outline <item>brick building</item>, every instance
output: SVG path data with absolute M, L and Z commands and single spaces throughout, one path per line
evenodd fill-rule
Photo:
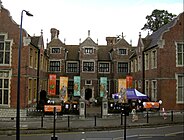
M 141 35 L 139 36 L 138 45 L 130 56 L 131 74 L 133 76 L 135 85 L 136 88 L 149 96 L 151 101 L 155 101 L 162 100 L 161 107 L 168 109 L 184 109 L 184 13 L 181 13 L 179 16 L 169 23 L 163 26 L 159 29 L 150 35 L 148 35 L 144 38 L 141 38 Z
M 129 71 L 129 52 L 131 48 L 131 45 L 127 43 L 124 38 L 119 39 L 118 41 L 116 37 L 106 37 L 107 45 L 98 45 L 98 43 L 93 41 L 90 35 L 90 31 L 88 31 L 88 35 L 86 39 L 82 42 L 77 45 L 67 45 L 58 38 L 59 34 L 58 30 L 52 27 L 51 32 L 51 41 L 47 45 L 47 49 L 49 56 L 48 72 L 52 74 L 56 74 L 56 94 L 59 95 L 59 88 L 60 76 L 66 76 L 69 78 L 68 85 L 68 91 L 69 97 L 73 95 L 74 85 L 74 76 L 80 76 L 81 80 L 81 89 L 84 89 L 85 93 L 85 99 L 87 100 L 94 99 L 100 96 L 99 94 L 100 88 L 99 90 L 100 84 L 100 77 L 107 77 L 107 90 L 109 98 L 113 93 L 116 93 L 118 89 L 118 82 L 117 82 L 119 78 L 125 78 Z
M 183 109 L 184 105 L 183 97 L 184 81 L 183 70 L 184 61 L 183 50 L 184 34 L 183 18 L 184 14 L 182 13 L 177 18 L 154 33 L 144 38 L 142 38 L 140 34 L 137 47 L 135 49 L 124 39 L 122 33 L 122 38 L 112 37 L 106 37 L 107 45 L 100 45 L 90 37 L 90 30 L 85 40 L 76 45 L 68 45 L 62 42 L 59 38 L 59 31 L 53 27 L 51 30 L 51 40 L 44 49 L 43 35 L 42 31 L 40 36 L 34 36 L 32 37 L 23 29 L 23 43 L 21 61 L 21 89 L 20 93 L 21 101 L 21 108 L 27 108 L 35 104 L 39 99 L 39 94 L 40 90 L 44 90 L 48 91 L 48 82 L 49 74 L 56 74 L 56 98 L 60 93 L 60 77 L 64 76 L 68 77 L 68 91 L 69 97 L 73 96 L 74 86 L 74 76 L 80 76 L 81 80 L 80 90 L 84 89 L 85 98 L 86 100 L 95 99 L 100 96 L 100 81 L 101 77 L 107 77 L 107 93 L 110 98 L 112 93 L 118 93 L 118 79 L 125 79 L 128 74 L 133 75 L 134 84 L 135 88 L 149 96 L 152 101 L 162 100 L 163 102 L 162 106 L 168 109 Z M 20 30 L 19 25 L 14 22 L 10 15 L 9 11 L 3 7 L 0 2 L 0 108 L 16 108 L 17 80 L 17 74 L 18 54 L 19 38 Z
M 12 109 L 16 108 L 17 90 L 17 85 L 18 53 L 19 39 L 20 29 L 18 24 L 14 22 L 8 10 L 4 8 L 0 1 L 0 108 L 12 108 Z M 40 88 L 47 89 L 47 64 L 48 58 L 44 50 L 43 39 L 42 32 L 40 36 L 36 36 L 32 37 L 23 29 L 23 34 L 22 32 L 23 40 L 23 44 L 21 50 L 22 53 L 21 58 L 21 63 L 20 88 L 20 108 L 26 108 L 30 106 L 37 101 L 37 93 Z

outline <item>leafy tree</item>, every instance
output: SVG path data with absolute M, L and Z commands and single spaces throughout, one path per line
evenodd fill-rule
M 171 13 L 167 13 L 169 12 L 166 10 L 160 10 L 157 9 L 153 10 L 153 11 L 151 15 L 148 15 L 146 16 L 147 22 L 141 30 L 149 30 L 154 32 L 160 28 L 162 26 L 168 23 L 172 20 L 173 20 L 174 16 L 175 17 L 177 16 Z

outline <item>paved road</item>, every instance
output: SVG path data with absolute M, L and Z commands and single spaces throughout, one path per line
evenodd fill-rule
M 128 140 L 176 140 L 176 139 L 180 140 L 184 139 L 184 133 L 183 129 L 184 125 L 173 125 L 171 126 L 167 126 L 148 128 L 137 128 L 127 129 L 127 133 L 126 138 Z M 124 130 L 113 130 L 109 131 L 102 131 L 82 132 L 71 132 L 57 133 L 56 135 L 58 136 L 58 140 L 124 140 Z M 52 134 L 29 134 L 25 135 L 21 135 L 21 140 L 39 140 L 43 139 L 44 140 L 50 140 Z M 3 140 L 15 140 L 15 136 L 0 136 L 0 139 Z

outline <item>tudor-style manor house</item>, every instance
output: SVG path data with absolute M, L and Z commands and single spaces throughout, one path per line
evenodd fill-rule
M 20 93 L 20 105 L 23 110 L 37 104 L 40 98 L 40 91 L 44 90 L 48 92 L 49 82 L 49 75 L 55 75 L 56 77 L 55 97 L 59 99 L 61 81 L 60 77 L 68 77 L 67 87 L 68 99 L 73 99 L 74 86 L 75 76 L 80 77 L 80 90 L 84 91 L 86 101 L 98 98 L 100 95 L 100 81 L 102 77 L 106 77 L 107 81 L 107 95 L 109 98 L 113 94 L 118 92 L 118 79 L 125 79 L 127 75 L 133 76 L 133 88 L 135 88 L 144 94 L 148 95 L 151 101 L 155 101 L 162 100 L 162 107 L 169 109 L 184 109 L 184 33 L 184 13 L 180 13 L 174 20 L 160 28 L 159 30 L 143 38 L 139 34 L 139 38 L 137 46 L 131 46 L 123 37 L 123 32 L 122 34 L 122 38 L 112 37 L 106 37 L 106 45 L 101 45 L 94 41 L 90 36 L 90 30 L 88 32 L 85 40 L 80 40 L 79 44 L 73 45 L 66 44 L 59 39 L 59 30 L 54 28 L 50 28 L 51 38 L 44 47 L 43 36 L 43 32 L 38 36 L 31 36 L 23 28 L 23 40 L 21 60 L 21 78 L 20 82 L 21 86 Z M 8 10 L 7 11 L 0 2 L 0 111 L 7 113 L 7 109 L 15 110 L 16 106 L 17 90 L 17 77 L 18 51 L 20 30 L 19 26 L 12 18 Z
M 53 28 L 51 30 L 51 41 L 47 45 L 47 51 L 49 55 L 48 69 L 48 73 L 52 73 L 56 74 L 56 94 L 59 94 L 59 76 L 65 76 L 69 77 L 68 90 L 69 96 L 73 95 L 74 80 L 74 76 L 80 76 L 81 80 L 81 88 L 85 90 L 85 100 L 93 99 L 99 96 L 99 91 L 100 77 L 107 77 L 107 89 L 109 97 L 110 97 L 112 93 L 117 93 L 117 84 L 118 78 L 125 78 L 129 71 L 129 55 L 131 47 L 124 38 L 119 40 L 115 37 L 106 37 L 107 45 L 98 45 L 97 41 L 96 44 L 90 36 L 90 31 L 88 31 L 88 37 L 82 42 L 77 45 L 67 45 L 58 38 L 59 32 L 57 29 Z

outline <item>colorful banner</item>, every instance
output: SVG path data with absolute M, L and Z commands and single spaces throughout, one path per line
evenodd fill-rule
M 131 76 L 126 76 L 126 88 L 133 88 L 133 77 Z
M 54 96 L 56 93 L 56 74 L 49 74 L 49 76 L 48 83 L 49 81 L 48 86 L 48 94 L 52 96 Z
M 118 79 L 118 94 L 122 89 L 126 89 L 126 79 Z
M 127 102 L 126 88 L 126 79 L 118 79 L 118 93 L 119 99 L 119 103 L 127 103 L 128 101 Z
M 105 94 L 106 96 L 107 88 L 107 77 L 100 77 L 100 97 L 104 97 Z
M 60 90 L 60 99 L 64 101 L 65 103 L 68 99 L 68 91 L 67 93 L 68 89 L 67 91 L 68 87 L 68 77 L 60 77 L 60 88 L 59 86 Z
M 80 76 L 74 76 L 74 96 L 80 96 Z

